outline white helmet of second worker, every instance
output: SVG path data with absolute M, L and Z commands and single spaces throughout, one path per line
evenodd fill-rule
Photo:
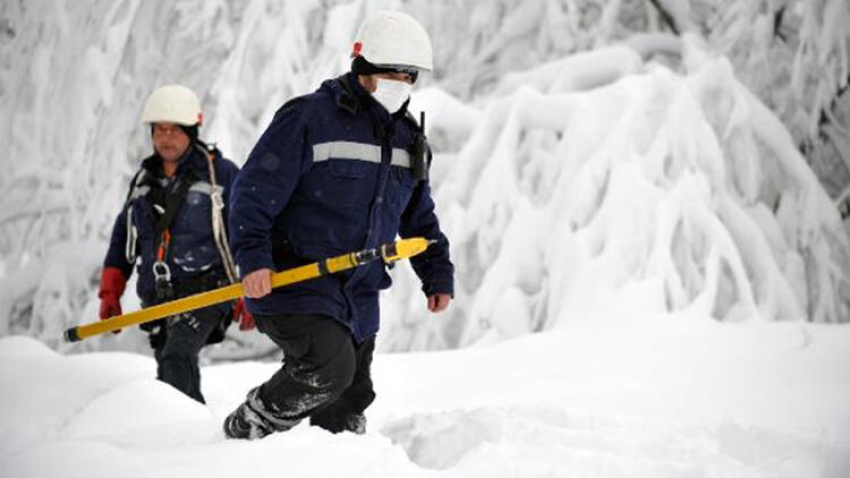
M 185 86 L 177 85 L 166 85 L 155 90 L 148 98 L 144 106 L 142 116 L 142 122 L 150 124 L 163 122 L 186 126 L 200 125 L 203 121 L 203 116 L 199 100 L 193 91 Z
M 382 68 L 414 68 L 418 70 L 432 71 L 433 65 L 433 55 L 431 43 L 428 35 L 424 28 L 412 17 L 401 12 L 385 10 L 369 16 L 361 26 L 356 36 L 351 56 L 356 57 L 360 56 L 373 65 Z

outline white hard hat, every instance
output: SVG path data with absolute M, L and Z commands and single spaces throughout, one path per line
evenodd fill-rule
M 385 68 L 400 67 L 410 67 L 430 71 L 433 67 L 433 57 L 432 48 L 428 34 L 420 24 L 412 17 L 401 12 L 385 10 L 369 16 L 361 26 L 356 36 L 351 57 L 361 56 L 372 65 Z
M 198 98 L 192 90 L 184 86 L 178 85 L 166 85 L 155 90 L 148 98 L 144 106 L 142 117 L 142 123 L 151 123 L 164 122 L 187 126 L 200 125 L 203 121 L 203 115 Z

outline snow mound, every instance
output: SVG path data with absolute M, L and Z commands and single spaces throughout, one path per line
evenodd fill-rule
M 58 356 L 58 354 L 43 343 L 31 337 L 21 336 L 11 336 L 9 337 L 0 338 L 0 359 L 4 359 L 26 357 L 49 357 Z
M 171 476 L 185 478 L 253 476 L 316 477 L 515 476 L 672 477 L 699 476 L 844 478 L 850 468 L 850 381 L 850 327 L 818 324 L 763 323 L 723 324 L 701 316 L 638 317 L 636 321 L 570 322 L 562 330 L 528 335 L 491 346 L 440 352 L 375 355 L 373 370 L 377 399 L 367 412 L 367 434 L 332 434 L 304 423 L 291 430 L 256 441 L 225 440 L 220 423 L 244 397 L 247 390 L 275 373 L 279 363 L 239 362 L 202 368 L 205 407 L 154 380 L 155 368 L 151 359 L 127 354 L 31 355 L 0 360 L 0 476 L 81 478 Z
M 155 366 L 151 358 L 125 353 L 104 353 L 63 356 L 51 351 L 35 340 L 18 337 L 0 339 L 0 431 L 0 452 L 20 449 L 51 439 L 60 439 L 64 433 L 64 426 L 75 419 L 75 415 L 104 393 L 123 384 L 146 378 L 150 380 L 155 374 Z M 103 420 L 116 420 L 111 416 L 104 416 Z
M 119 444 L 142 444 L 153 441 L 161 442 L 164 437 L 169 444 L 188 444 L 207 441 L 210 437 L 220 433 L 220 424 L 215 420 L 209 409 L 166 384 L 152 379 L 128 383 L 112 390 L 88 403 L 66 426 L 63 434 L 70 439 L 84 439 L 107 440 Z
M 415 416 L 388 423 L 381 431 L 404 448 L 411 460 L 424 468 L 445 471 L 451 476 L 561 476 L 569 469 L 569 476 L 637 477 L 721 476 L 758 477 L 840 476 L 840 471 L 850 469 L 850 458 L 839 449 L 777 433 L 725 423 L 715 429 L 673 424 L 652 420 L 556 410 L 512 408 L 508 409 L 481 408 Z

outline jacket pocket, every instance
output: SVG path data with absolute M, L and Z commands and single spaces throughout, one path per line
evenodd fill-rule
M 362 179 L 366 177 L 367 169 L 370 165 L 362 161 L 354 160 L 329 160 L 328 163 L 330 175 L 337 178 Z
M 323 202 L 333 207 L 347 209 L 353 206 L 369 204 L 374 194 L 377 165 L 362 161 L 352 160 L 328 160 L 326 180 L 321 180 L 316 183 L 318 198 Z

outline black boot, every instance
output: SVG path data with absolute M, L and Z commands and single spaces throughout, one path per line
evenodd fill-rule
M 276 431 L 286 431 L 299 423 L 301 419 L 288 419 L 280 417 L 264 405 L 258 395 L 259 387 L 255 387 L 248 393 L 245 401 L 224 420 L 223 427 L 224 433 L 230 438 L 252 440 L 262 438 Z

